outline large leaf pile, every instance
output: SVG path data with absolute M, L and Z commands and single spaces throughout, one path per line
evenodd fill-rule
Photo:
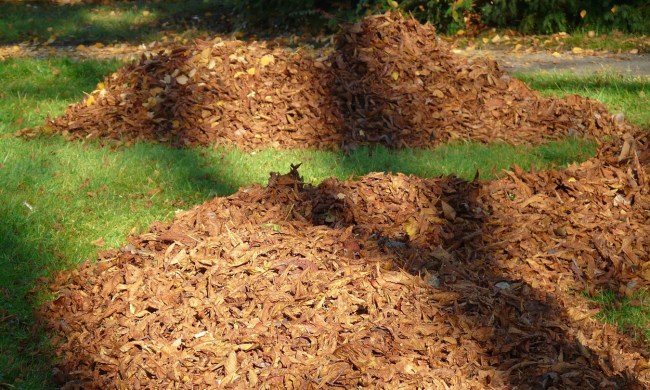
M 347 28 L 336 37 L 334 48 L 318 52 L 277 47 L 274 42 L 202 41 L 149 55 L 111 75 L 81 102 L 70 106 L 64 115 L 47 123 L 43 130 L 62 132 L 74 138 L 106 137 L 123 140 L 146 139 L 181 145 L 227 144 L 250 150 L 265 147 L 353 148 L 358 145 L 379 143 L 392 147 L 427 147 L 455 139 L 470 139 L 484 142 L 503 140 L 513 143 L 536 143 L 568 136 L 601 136 L 622 133 L 601 103 L 575 96 L 562 99 L 545 98 L 500 70 L 494 61 L 471 61 L 452 55 L 447 46 L 438 40 L 433 27 L 389 14 L 368 18 Z
M 650 249 L 648 165 L 650 158 L 648 136 L 628 137 L 601 149 L 598 157 L 562 172 L 528 173 L 515 170 L 503 179 L 491 182 L 468 182 L 455 178 L 423 179 L 401 175 L 371 174 L 354 181 L 327 180 L 316 187 L 304 184 L 295 167 L 286 175 L 272 174 L 267 187 L 252 185 L 227 198 L 216 198 L 179 215 L 169 224 L 155 223 L 147 233 L 131 238 L 127 247 L 102 253 L 98 261 L 60 274 L 51 288 L 58 298 L 45 305 L 41 313 L 52 331 L 61 362 L 56 374 L 62 384 L 99 388 L 359 388 L 455 388 L 459 389 L 562 388 L 642 389 L 650 385 L 647 351 L 615 329 L 592 318 L 599 308 L 571 290 L 615 286 L 625 294 L 650 283 L 647 261 Z

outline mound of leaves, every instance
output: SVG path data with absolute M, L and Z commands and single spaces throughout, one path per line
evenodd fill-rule
M 626 124 L 614 121 L 601 103 L 575 96 L 562 99 L 545 98 L 500 70 L 495 62 L 483 60 L 470 61 L 452 54 L 447 45 L 438 39 L 432 26 L 391 14 L 367 17 L 336 35 L 334 47 L 325 51 L 279 48 L 274 42 L 206 41 L 143 55 L 140 61 L 124 67 L 103 81 L 81 102 L 70 106 L 63 116 L 49 121 L 40 131 L 65 133 L 73 138 L 110 138 L 122 140 L 148 139 L 178 145 L 235 145 L 248 150 L 271 146 L 276 147 L 352 148 L 358 145 L 379 143 L 392 147 L 430 147 L 456 138 L 487 142 L 500 140 L 512 143 L 537 143 L 569 136 L 601 136 L 621 133 Z
M 156 223 L 147 233 L 131 238 L 124 248 L 103 252 L 97 261 L 59 274 L 51 288 L 57 298 L 44 306 L 41 313 L 51 332 L 61 363 L 55 372 L 60 385 L 100 388 L 224 387 L 233 388 L 482 388 L 647 388 L 650 382 L 647 351 L 615 329 L 592 318 L 599 310 L 594 303 L 570 290 L 618 286 L 624 294 L 649 284 L 647 264 L 649 249 L 648 137 L 626 137 L 624 145 L 602 149 L 600 157 L 562 172 L 528 173 L 515 170 L 497 182 L 466 181 L 452 177 L 429 179 L 376 173 L 350 181 L 329 179 L 315 187 L 303 183 L 295 166 L 287 175 L 272 174 L 267 187 L 252 185 L 227 198 L 217 198 L 178 215 L 171 224 Z

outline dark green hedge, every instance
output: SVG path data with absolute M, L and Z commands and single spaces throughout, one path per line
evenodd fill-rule
M 360 17 L 368 14 L 385 12 L 390 9 L 398 9 L 404 13 L 413 15 L 421 21 L 428 21 L 435 25 L 440 31 L 452 33 L 462 29 L 470 33 L 485 27 L 513 28 L 524 33 L 550 33 L 562 31 L 570 32 L 582 28 L 592 30 L 608 31 L 613 30 L 630 33 L 650 34 L 650 2 L 646 0 L 604 0 L 598 1 L 576 0 L 405 0 L 401 1 L 385 0 L 346 0 L 338 1 L 316 0 L 230 0 L 237 11 L 248 16 L 251 23 L 273 26 L 312 23 L 316 20 L 329 21 L 330 25 Z

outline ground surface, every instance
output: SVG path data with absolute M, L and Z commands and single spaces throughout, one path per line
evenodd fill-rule
M 576 96 L 548 99 L 502 71 L 490 60 L 467 61 L 450 53 L 448 46 L 437 41 L 432 28 L 388 14 L 367 18 L 337 35 L 335 48 L 322 55 L 217 39 L 146 55 L 106 79 L 86 98 L 40 128 L 19 133 L 30 138 L 57 131 L 72 139 L 152 140 L 184 147 L 226 144 L 256 153 L 263 144 L 283 148 L 311 147 L 352 151 L 359 146 L 423 147 L 455 140 L 535 144 L 568 137 L 589 137 L 599 144 L 597 156 L 561 171 L 527 172 L 516 166 L 497 181 L 463 180 L 452 176 L 429 180 L 374 172 L 348 181 L 329 179 L 314 187 L 305 183 L 295 165 L 288 174 L 271 173 L 267 186 L 251 185 L 226 198 L 217 197 L 129 239 L 127 246 L 99 253 L 98 260 L 58 274 L 49 291 L 57 298 L 44 304 L 40 313 L 52 335 L 59 362 L 55 371 L 58 383 L 99 388 L 114 385 L 129 387 L 199 386 L 325 388 L 425 385 L 434 388 L 644 388 L 650 384 L 646 344 L 592 318 L 601 309 L 575 291 L 593 294 L 606 289 L 631 297 L 650 284 L 648 212 L 650 201 L 647 167 L 650 156 L 647 133 L 598 102 Z
M 48 111 L 56 115 L 94 89 L 118 64 L 93 59 L 135 58 L 134 53 L 158 51 L 164 44 L 115 43 L 123 32 L 84 24 L 82 33 L 73 22 L 66 27 L 40 22 L 38 12 L 29 11 L 36 18 L 21 28 L 31 42 L 9 38 L 0 52 L 4 89 L 0 90 L 0 182 L 1 247 L 0 388 L 43 388 L 55 382 L 77 385 L 79 380 L 130 386 L 146 380 L 186 385 L 192 371 L 211 364 L 215 376 L 195 376 L 196 380 L 244 385 L 310 382 L 328 386 L 433 380 L 432 385 L 484 386 L 486 380 L 506 386 L 576 387 L 583 384 L 618 388 L 642 387 L 648 375 L 645 343 L 639 346 L 648 316 L 647 296 L 636 292 L 650 275 L 642 263 L 647 194 L 631 187 L 644 175 L 629 157 L 633 143 L 620 140 L 578 169 L 528 174 L 530 167 L 549 169 L 593 157 L 596 145 L 575 140 L 537 146 L 454 144 L 427 150 L 356 149 L 346 155 L 328 151 L 264 151 L 247 153 L 236 150 L 196 148 L 178 150 L 143 142 L 131 146 L 65 141 L 60 137 L 14 138 L 15 131 L 44 123 Z M 636 125 L 649 126 L 647 76 L 616 71 L 578 76 L 570 72 L 528 72 L 517 76 L 548 97 L 576 93 L 598 99 Z M 121 248 L 102 253 L 103 266 L 86 265 L 57 279 L 53 290 L 60 298 L 49 307 L 65 344 L 57 360 L 34 324 L 35 287 L 63 268 L 75 268 L 82 259 L 96 257 L 96 248 Z M 534 49 L 518 59 L 520 66 L 539 59 L 544 66 L 561 66 L 584 58 L 570 53 L 573 46 L 591 47 L 560 34 L 549 38 L 513 37 L 508 53 L 519 43 Z M 256 301 L 239 282 L 246 281 L 272 296 L 279 310 L 260 315 L 264 323 L 232 333 L 247 305 Z M 268 190 L 254 185 L 228 198 L 219 197 L 170 222 L 176 213 L 253 183 L 267 183 L 269 170 L 283 172 L 295 161 L 305 162 L 300 170 L 307 183 L 317 184 L 331 176 L 340 178 L 307 190 L 296 176 L 275 176 Z M 423 177 L 457 174 L 470 181 L 479 168 L 484 179 L 502 178 L 465 198 L 468 181 L 408 178 L 400 175 L 364 175 L 376 171 L 402 172 Z M 205 272 L 207 256 L 194 250 L 215 242 L 227 249 L 240 239 L 244 242 L 235 251 L 217 251 L 212 256 L 234 264 Z M 247 245 L 259 249 L 295 248 L 289 263 L 266 251 L 243 265 L 238 257 Z M 430 256 L 424 279 L 395 269 L 425 253 Z M 554 287 L 569 284 L 578 289 L 604 285 L 598 304 L 582 295 L 565 294 Z M 618 38 L 609 52 L 644 51 L 644 38 Z M 189 242 L 182 232 L 196 238 L 213 228 L 215 216 L 233 234 Z M 379 226 L 365 217 L 385 206 L 390 219 L 379 228 L 382 237 L 362 234 Z M 376 317 L 378 301 L 360 305 L 360 295 L 369 299 L 379 292 L 394 306 Z M 202 294 L 229 302 L 217 308 L 217 315 L 230 319 L 222 323 L 205 320 L 215 313 Z M 303 296 L 302 286 L 311 285 L 326 296 L 320 307 Z M 609 39 L 601 36 L 598 56 L 584 57 L 585 61 L 620 61 L 602 49 Z M 261 225 L 227 225 L 238 212 Z M 314 274 L 314 265 L 300 260 L 301 254 L 327 258 Z M 145 325 L 154 337 L 147 343 L 130 340 Z M 632 325 L 623 333 L 591 317 Z M 648 160 L 647 139 L 637 138 L 642 163 Z M 380 268 L 369 270 L 360 260 L 386 260 Z M 420 300 L 432 300 L 437 313 L 421 310 Z M 432 320 L 445 326 L 436 337 L 429 334 Z M 457 371 L 453 366 L 469 358 L 480 362 Z M 348 201 L 363 196 L 372 213 Z M 291 350 L 268 349 L 280 337 Z M 422 347 L 442 352 L 423 361 Z M 466 207 L 476 201 L 493 213 L 485 220 L 484 209 Z M 112 19 L 111 9 L 102 7 L 96 16 Z M 157 275 L 138 287 L 138 274 Z M 533 259 L 525 264 L 509 261 L 514 255 Z M 132 17 L 158 17 L 136 8 Z M 377 373 L 376 365 L 389 361 L 391 369 Z M 97 332 L 115 330 L 114 338 L 97 337 Z M 497 261 L 472 262 L 471 253 Z M 330 357 L 317 356 L 316 346 L 324 346 Z M 529 226 L 524 237 L 511 223 Z M 260 283 L 283 276 L 290 283 Z M 168 327 L 169 316 L 178 320 L 176 331 Z M 271 318 L 283 328 L 264 328 Z M 303 364 L 298 376 L 287 366 Z M 375 328 L 358 332 L 369 319 Z M 58 55 L 89 60 L 85 62 L 68 61 Z M 251 197 L 266 202 L 251 208 Z M 359 345 L 373 345 L 372 356 Z M 369 373 L 364 377 L 355 372 L 361 366 Z M 136 41 L 145 37 L 138 31 L 131 32 Z M 204 363 L 177 365 L 198 358 Z M 88 280 L 103 288 L 98 295 Z M 525 168 L 503 172 L 517 163 Z M 300 321 L 312 318 L 314 329 Z M 155 365 L 168 360 L 167 371 Z M 378 285 L 364 283 L 369 274 Z M 402 342 L 422 338 L 426 344 Z M 332 206 L 314 211 L 313 204 Z M 303 309 L 297 318 L 296 298 Z M 346 181 L 351 176 L 366 176 L 356 181 Z M 318 321 L 325 316 L 332 327 Z M 95 300 L 83 298 L 88 290 Z M 225 330 L 229 337 L 214 337 Z
M 650 77 L 650 53 L 624 54 L 604 53 L 588 55 L 575 55 L 569 52 L 557 55 L 549 51 L 539 51 L 528 53 L 523 52 L 519 53 L 497 49 L 455 49 L 453 53 L 472 58 L 489 58 L 497 61 L 503 70 L 514 73 L 543 71 L 554 72 L 560 72 L 569 71 L 578 74 L 590 74 L 596 72 L 615 72 L 623 75 L 634 76 Z M 120 44 L 105 46 L 36 46 L 27 44 L 0 46 L 0 58 L 24 57 L 41 58 L 65 56 L 70 58 L 85 59 L 110 59 L 115 58 L 126 61 L 135 59 L 142 53 L 164 46 L 160 44 L 151 45 Z
M 549 72 L 570 72 L 578 74 L 591 74 L 599 72 L 611 72 L 624 75 L 650 77 L 650 54 L 646 53 L 638 54 L 599 54 L 582 56 L 569 53 L 562 54 L 558 56 L 546 51 L 533 53 L 515 53 L 498 50 L 476 50 L 470 51 L 458 49 L 453 52 L 471 58 L 491 58 L 497 61 L 505 71 L 515 73 L 544 71 Z

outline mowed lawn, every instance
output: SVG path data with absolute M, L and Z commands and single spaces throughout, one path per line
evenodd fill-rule
M 533 147 L 514 147 L 502 144 L 487 145 L 459 143 L 428 150 L 389 151 L 383 148 L 359 149 L 350 154 L 314 150 L 284 151 L 266 150 L 255 153 L 246 153 L 233 149 L 174 149 L 160 145 L 145 143 L 119 147 L 103 146 L 96 142 L 68 142 L 59 136 L 40 137 L 30 140 L 14 137 L 17 130 L 42 124 L 48 115 L 60 115 L 67 105 L 83 98 L 85 92 L 92 91 L 100 80 L 121 66 L 118 61 L 74 61 L 63 58 L 44 59 L 9 59 L 0 62 L 0 216 L 0 333 L 0 387 L 37 389 L 50 386 L 52 358 L 46 337 L 35 325 L 34 309 L 45 299 L 38 288 L 50 275 L 94 257 L 98 249 L 124 245 L 127 234 L 141 232 L 154 220 L 170 220 L 176 213 L 215 196 L 227 195 L 250 183 L 265 183 L 270 171 L 287 171 L 291 163 L 302 162 L 301 174 L 314 184 L 330 176 L 345 178 L 374 171 L 400 172 L 426 177 L 453 174 L 470 179 L 478 169 L 482 178 L 491 178 L 515 164 L 527 168 L 545 169 L 587 159 L 595 153 L 595 144 L 585 141 L 571 140 Z M 624 112 L 628 119 L 640 126 L 650 126 L 650 83 L 647 79 L 609 74 L 578 77 L 568 74 L 526 74 L 517 76 L 545 95 L 561 95 L 575 93 L 604 101 L 613 112 Z M 604 291 L 598 298 L 607 309 L 604 320 L 615 321 L 641 337 L 650 336 L 645 330 L 650 321 L 644 295 L 623 301 Z

